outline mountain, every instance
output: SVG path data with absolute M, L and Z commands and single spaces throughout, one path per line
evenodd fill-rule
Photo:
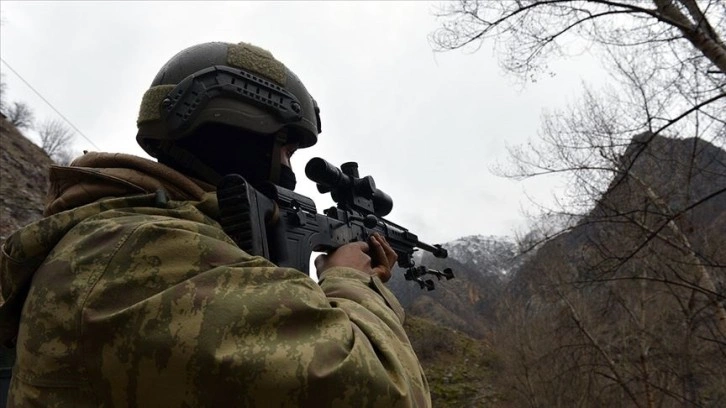
M 726 401 L 726 377 L 722 368 L 726 366 L 726 273 L 726 151 L 701 139 L 677 139 L 643 134 L 633 138 L 616 169 L 618 174 L 597 201 L 593 209 L 568 231 L 546 243 L 513 274 L 501 298 L 499 329 L 491 341 L 507 369 L 502 372 L 502 389 L 514 390 L 515 406 L 526 406 L 534 394 L 541 406 L 723 406 Z M 520 381 L 524 375 L 529 380 L 525 388 Z
M 578 272 L 578 278 L 589 279 L 620 263 L 621 270 L 629 262 L 636 263 L 649 253 L 660 251 L 672 258 L 678 253 L 685 256 L 694 256 L 704 263 L 707 270 L 712 270 L 718 286 L 726 288 L 726 276 L 718 271 L 726 264 L 726 161 L 726 151 L 700 139 L 678 139 L 642 134 L 635 137 L 621 158 L 623 173 L 611 181 L 604 195 L 599 198 L 594 208 L 566 233 L 546 243 L 511 279 L 509 290 L 522 290 L 526 287 L 542 286 L 551 274 L 546 271 L 551 263 L 566 261 L 567 268 Z M 522 298 L 527 298 L 532 292 L 523 291 Z M 632 255 L 636 249 L 642 253 Z M 684 262 L 694 263 L 693 259 Z
M 518 248 L 514 241 L 507 237 L 502 237 L 478 235 L 463 237 L 443 245 L 448 251 L 449 258 L 453 259 L 468 268 L 477 270 L 481 273 L 486 274 L 499 275 L 502 280 L 505 280 L 509 273 L 518 266 L 517 258 L 518 254 Z
M 497 302 L 509 279 L 510 274 L 518 269 L 522 259 L 518 254 L 517 246 L 510 238 L 478 235 L 459 238 L 442 246 L 450 252 L 448 258 L 444 259 L 435 258 L 426 252 L 417 260 L 417 264 L 440 271 L 450 267 L 455 275 L 454 279 L 437 282 L 436 278 L 425 276 L 435 282 L 435 290 L 431 291 L 422 290 L 417 283 L 404 280 L 405 271 L 400 269 L 395 270 L 389 285 L 406 309 L 407 313 L 434 321 L 441 325 L 460 331 L 476 338 L 483 338 L 496 324 L 495 311 Z
M 420 290 L 416 283 L 403 280 L 403 271 L 396 271 L 390 285 L 414 321 L 424 317 L 438 328 L 479 340 L 474 344 L 490 346 L 489 355 L 496 357 L 496 376 L 490 377 L 499 403 L 514 406 L 568 406 L 724 406 L 726 399 L 726 276 L 726 151 L 701 139 L 679 139 L 643 134 L 634 137 L 612 172 L 618 176 L 613 178 L 590 212 L 579 217 L 550 221 L 567 229 L 525 255 L 519 255 L 517 245 L 505 238 L 469 235 L 446 244 L 450 257 L 442 260 L 424 253 L 416 262 L 434 269 L 453 268 L 456 279 L 438 282 L 434 291 Z M 524 241 L 538 242 L 556 231 L 533 232 Z M 426 372 L 440 373 L 440 364 Z M 437 376 L 436 386 L 447 383 Z

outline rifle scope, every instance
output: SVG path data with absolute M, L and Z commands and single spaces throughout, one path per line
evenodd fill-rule
M 338 204 L 360 208 L 373 213 L 379 217 L 383 217 L 391 212 L 393 204 L 392 198 L 387 194 L 376 187 L 374 180 L 371 176 L 360 178 L 357 163 L 353 162 L 345 163 L 341 166 L 342 170 L 321 158 L 313 158 L 306 165 L 305 172 L 308 178 L 316 183 L 320 193 L 326 193 L 330 192 L 333 199 Z

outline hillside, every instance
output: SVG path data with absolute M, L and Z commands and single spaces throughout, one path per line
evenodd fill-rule
M 5 119 L 0 116 L 0 242 L 4 241 L 7 236 L 20 227 L 38 219 L 42 216 L 45 196 L 48 188 L 47 172 L 53 162 L 42 149 L 23 136 L 16 128 Z
M 22 135 L 19 131 L 0 114 L 0 245 L 14 231 L 23 226 L 40 218 L 43 211 L 45 195 L 48 188 L 47 173 L 52 161 L 44 151 Z M 4 406 L 7 383 L 10 375 L 10 368 L 14 361 L 14 352 L 0 346 L 0 405 Z
M 672 139 L 642 135 L 634 138 L 622 159 L 620 177 L 614 179 L 593 210 L 570 231 L 545 244 L 513 277 L 500 301 L 501 325 L 492 344 L 508 368 L 502 378 L 502 386 L 517 391 L 516 406 L 523 406 L 534 398 L 545 406 L 557 403 L 566 406 L 691 406 L 720 407 L 726 405 L 726 314 L 723 307 L 726 296 L 726 177 L 726 152 L 700 139 Z
M 475 338 L 485 338 L 496 325 L 496 303 L 509 280 L 510 274 L 517 270 L 521 262 L 515 243 L 506 238 L 477 235 L 460 238 L 443 245 L 449 251 L 449 257 L 445 259 L 437 259 L 426 252 L 417 263 L 439 271 L 449 267 L 454 271 L 455 279 L 439 281 L 433 278 L 436 290 L 431 291 L 421 290 L 418 285 L 403 278 L 404 270 L 397 270 L 389 285 L 409 313 L 434 321 L 441 325 L 457 330 Z
M 436 290 L 427 292 L 396 274 L 390 285 L 411 315 L 428 319 L 439 327 L 473 337 L 496 362 L 496 374 L 487 381 L 497 399 L 496 406 L 652 406 L 673 407 L 688 406 L 726 407 L 726 273 L 726 151 L 700 139 L 676 139 L 646 134 L 634 137 L 622 157 L 615 177 L 589 213 L 583 216 L 568 230 L 525 256 L 518 255 L 514 244 L 502 238 L 475 236 L 444 244 L 451 256 L 443 260 L 425 256 L 419 262 L 434 269 L 453 268 L 456 279 L 436 283 Z
M 475 339 L 457 331 L 437 324 L 430 320 L 414 316 L 408 316 L 404 325 L 418 357 L 425 371 L 430 388 L 434 407 L 493 407 L 500 406 L 505 395 L 493 386 L 497 373 L 500 369 L 500 362 L 489 344 L 484 341 Z

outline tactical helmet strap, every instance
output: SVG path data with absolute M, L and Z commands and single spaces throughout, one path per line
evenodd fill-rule
M 270 166 L 270 174 L 269 179 L 273 184 L 278 184 L 280 180 L 281 164 L 281 152 L 282 148 L 287 142 L 287 135 L 284 129 L 275 133 L 275 139 L 273 145 L 271 161 Z

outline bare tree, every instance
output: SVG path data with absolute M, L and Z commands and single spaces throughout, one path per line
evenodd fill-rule
M 585 46 L 599 51 L 610 65 L 616 85 L 598 94 L 587 87 L 581 101 L 568 109 L 549 112 L 545 115 L 538 143 L 511 149 L 517 168 L 502 173 L 512 177 L 531 177 L 546 174 L 561 174 L 567 176 L 569 189 L 557 200 L 561 207 L 551 211 L 571 215 L 586 214 L 612 186 L 613 180 L 633 182 L 648 192 L 652 186 L 642 182 L 642 174 L 632 173 L 633 163 L 661 133 L 694 138 L 694 149 L 699 139 L 705 139 L 722 148 L 726 142 L 726 48 L 719 30 L 726 28 L 726 3 L 714 1 L 677 0 L 655 0 L 651 3 L 602 0 L 462 1 L 443 5 L 444 26 L 431 37 L 441 49 L 454 49 L 491 38 L 504 47 L 503 64 L 507 70 L 530 78 L 544 69 L 547 58 L 568 53 Z M 655 194 L 650 197 L 651 204 L 659 213 L 671 216 L 647 238 L 652 240 L 664 231 L 679 231 L 671 222 L 687 209 L 673 207 L 671 197 Z M 690 203 L 700 205 L 725 193 L 717 184 L 714 190 Z M 682 234 L 672 242 L 682 250 L 694 253 L 691 243 Z M 703 170 L 692 163 L 680 163 L 686 174 L 700 174 Z M 707 272 L 700 283 L 714 291 Z M 726 329 L 726 313 L 722 313 L 721 329 Z M 630 142 L 634 134 L 640 134 L 635 144 Z M 623 162 L 626 153 L 633 160 Z M 634 247 L 636 253 L 645 242 Z
M 37 130 L 41 140 L 41 147 L 51 158 L 55 162 L 59 164 L 68 164 L 72 157 L 71 148 L 71 144 L 74 138 L 74 134 L 71 129 L 58 120 L 54 119 L 44 121 Z
M 431 37 L 439 50 L 454 49 L 493 40 L 500 53 L 503 67 L 526 81 L 533 80 L 547 69 L 547 60 L 587 50 L 599 54 L 614 77 L 610 86 L 598 93 L 587 86 L 581 100 L 569 107 L 545 112 L 539 139 L 526 146 L 511 147 L 510 152 L 516 163 L 516 169 L 499 169 L 500 174 L 518 178 L 557 174 L 566 177 L 568 189 L 556 197 L 557 207 L 542 211 L 576 217 L 587 213 L 615 178 L 621 178 L 630 170 L 619 163 L 634 134 L 650 135 L 638 147 L 642 153 L 652 138 L 664 133 L 705 139 L 722 148 L 726 145 L 726 48 L 722 40 L 726 23 L 726 3 L 717 1 L 659 0 L 636 2 L 601 0 L 461 1 L 443 4 L 441 15 L 445 23 Z
M 611 118 L 623 113 L 621 105 L 609 104 L 588 93 L 575 110 L 547 116 L 541 134 L 543 144 L 539 149 L 518 148 L 513 151 L 518 166 L 508 174 L 523 177 L 555 173 L 568 174 L 571 184 L 569 209 L 584 212 L 577 224 L 568 227 L 569 234 L 547 234 L 558 238 L 541 246 L 534 264 L 527 266 L 529 277 L 539 277 L 532 292 L 541 297 L 548 295 L 549 304 L 532 314 L 524 324 L 545 330 L 528 336 L 549 339 L 514 353 L 504 349 L 507 355 L 528 356 L 527 361 L 515 360 L 513 378 L 527 374 L 536 399 L 551 407 L 565 400 L 564 406 L 720 406 L 726 399 L 723 386 L 725 377 L 718 367 L 726 366 L 726 279 L 721 272 L 726 265 L 726 242 L 722 232 L 726 226 L 726 152 L 698 138 L 679 140 L 645 133 L 628 139 L 613 131 Z M 542 327 L 541 320 L 558 322 L 554 328 Z M 570 391 L 586 399 L 576 403 Z M 613 400 L 603 400 L 603 395 L 619 395 Z M 563 315 L 568 319 L 559 322 L 555 317 Z M 577 344 L 577 353 L 573 354 L 572 344 Z
M 620 183 L 599 203 L 598 208 L 568 233 L 546 243 L 522 270 L 510 295 L 503 300 L 500 309 L 500 327 L 495 333 L 494 345 L 507 364 L 499 377 L 503 389 L 513 391 L 514 406 L 561 406 L 566 407 L 635 406 L 639 407 L 722 406 L 726 400 L 725 375 L 722 368 L 726 363 L 726 333 L 721 325 L 722 302 L 726 296 L 707 281 L 718 268 L 704 266 L 705 261 L 693 258 L 703 254 L 692 238 L 699 235 L 720 241 L 720 254 L 724 253 L 723 221 L 704 219 L 687 212 L 674 221 L 653 204 L 664 189 L 643 189 L 639 181 L 631 179 Z M 695 234 L 686 227 L 691 218 L 703 219 Z M 691 241 L 690 251 L 680 240 Z M 657 235 L 652 234 L 664 224 L 668 224 Z M 671 194 L 667 201 L 677 201 L 677 197 Z
M 722 41 L 726 24 L 726 3 L 716 0 L 655 0 L 649 1 L 568 0 L 476 1 L 463 0 L 442 4 L 442 26 L 430 36 L 438 50 L 451 50 L 492 40 L 504 69 L 517 75 L 525 81 L 534 80 L 541 74 L 549 71 L 547 63 L 551 58 L 562 57 L 588 52 L 600 56 L 604 65 L 610 69 L 619 100 L 629 105 L 637 104 L 637 109 L 613 118 L 610 126 L 631 135 L 647 131 L 656 134 L 669 127 L 674 133 L 703 138 L 723 145 L 726 140 L 726 123 L 722 114 L 726 106 L 726 44 Z
M 721 272 L 726 265 L 726 242 L 721 231 L 726 227 L 726 160 L 716 150 L 726 145 L 726 48 L 723 40 L 726 27 L 726 5 L 723 1 L 673 0 L 631 1 L 591 0 L 545 0 L 444 2 L 441 15 L 445 23 L 430 37 L 440 51 L 493 42 L 505 69 L 527 82 L 549 71 L 547 61 L 587 51 L 601 57 L 614 81 L 600 92 L 587 87 L 578 104 L 545 113 L 538 141 L 511 149 L 516 164 L 501 173 L 516 178 L 558 173 L 568 178 L 568 189 L 557 198 L 558 207 L 550 210 L 581 220 L 568 228 L 573 235 L 546 233 L 542 240 L 560 236 L 541 248 L 536 259 L 524 269 L 531 286 L 530 294 L 503 307 L 511 349 L 502 349 L 509 361 L 505 378 L 522 396 L 517 406 L 722 406 L 726 401 L 723 367 L 726 363 L 726 280 Z M 670 151 L 663 135 L 686 137 L 680 144 L 680 154 Z M 536 308 L 530 307 L 533 300 L 541 300 Z
M 34 116 L 33 112 L 27 104 L 23 102 L 14 102 L 8 110 L 6 114 L 9 122 L 19 129 L 29 129 L 33 128 Z
M 52 157 L 53 161 L 58 165 L 64 166 L 68 166 L 74 159 L 80 155 L 77 151 L 74 151 L 68 148 L 66 148 L 57 153 L 54 157 Z

